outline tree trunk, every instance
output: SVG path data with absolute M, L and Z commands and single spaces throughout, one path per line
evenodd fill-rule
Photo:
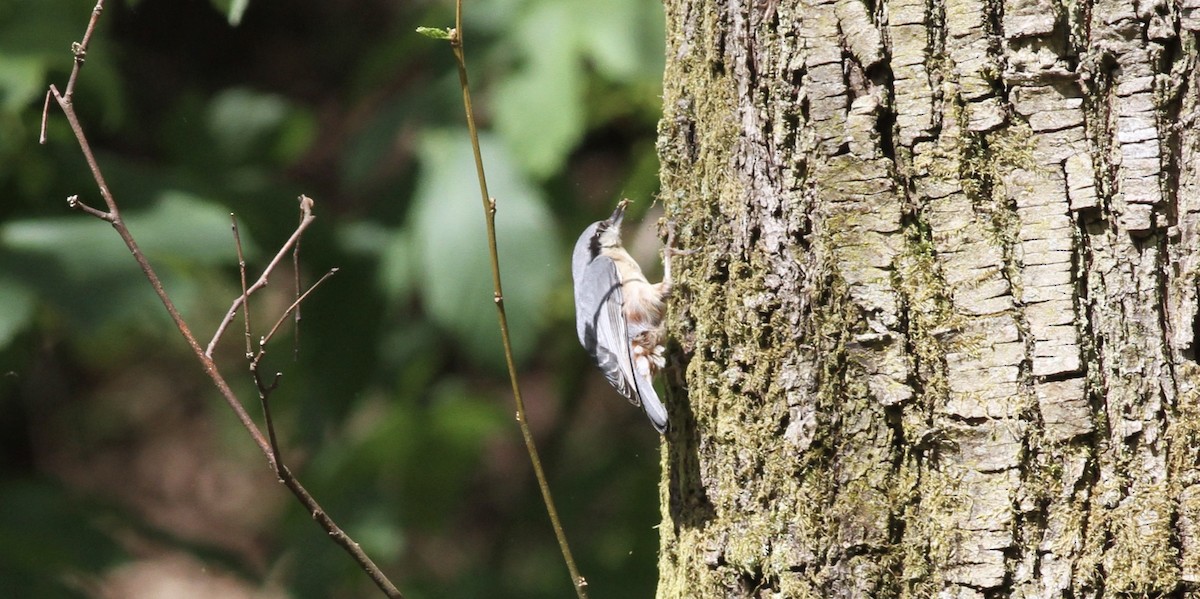
M 683 372 L 669 401 L 673 420 L 666 451 L 659 597 L 1111 597 L 1200 591 L 1200 401 L 1195 344 L 1200 244 L 1200 133 L 1193 127 L 1200 0 L 837 0 L 734 2 L 667 0 L 667 63 L 660 137 L 663 197 L 679 248 L 699 251 L 675 259 L 676 288 L 668 320 Z

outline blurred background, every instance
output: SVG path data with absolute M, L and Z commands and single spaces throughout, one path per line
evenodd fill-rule
M 273 340 L 263 370 L 285 373 L 271 402 L 288 463 L 328 511 L 390 575 L 407 597 L 564 597 L 573 594 L 517 430 L 495 317 L 484 227 L 453 57 L 447 44 L 414 34 L 416 26 L 452 26 L 454 6 L 447 1 L 108 0 L 76 92 L 76 107 L 127 222 L 203 345 L 240 290 L 228 214 L 236 212 L 253 279 L 295 228 L 299 193 L 314 197 L 317 220 L 303 238 L 301 277 L 308 285 L 332 266 L 341 269 L 304 304 L 298 343 L 291 332 Z M 71 42 L 81 39 L 95 0 L 0 0 L 0 594 L 9 597 L 371 597 L 379 592 L 286 491 L 198 366 L 111 226 L 66 208 L 68 195 L 103 206 L 62 112 L 51 108 L 46 145 L 37 145 L 45 88 L 67 83 Z M 635 200 L 626 238 L 649 271 L 658 271 L 652 202 L 658 184 L 654 144 L 663 60 L 661 5 L 639 0 L 474 0 L 465 7 L 467 52 L 492 194 L 499 200 L 498 226 L 508 312 L 529 415 L 573 547 L 594 597 L 650 597 L 656 580 L 659 439 L 641 412 L 608 388 L 575 339 L 568 255 L 578 231 L 608 213 L 622 196 Z M 240 319 L 218 347 L 218 362 L 252 415 L 261 416 L 247 370 Z M 287 267 L 251 303 L 256 339 L 290 302 L 292 272 Z

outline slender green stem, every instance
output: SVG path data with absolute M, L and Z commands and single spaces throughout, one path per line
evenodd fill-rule
M 450 34 L 450 41 L 457 63 L 468 129 L 470 134 L 486 222 L 494 290 L 494 298 L 505 356 L 517 413 L 517 420 L 541 491 L 542 497 L 578 598 L 587 599 L 587 581 L 580 573 L 575 563 L 542 466 L 532 433 L 526 421 L 525 410 L 512 351 L 506 313 L 504 305 L 495 228 L 496 201 L 489 196 L 470 93 L 463 45 L 462 20 L 462 0 L 456 0 L 455 28 Z

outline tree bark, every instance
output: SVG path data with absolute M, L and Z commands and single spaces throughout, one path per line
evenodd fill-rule
M 1200 592 L 1200 400 L 1195 346 L 1200 247 L 1200 135 L 1194 127 L 1200 0 L 851 0 L 761 1 L 666 0 L 667 62 L 659 145 L 663 200 L 680 248 L 698 251 L 678 258 L 668 324 L 681 374 L 669 397 L 672 425 L 665 451 L 659 597 L 1103 597 Z

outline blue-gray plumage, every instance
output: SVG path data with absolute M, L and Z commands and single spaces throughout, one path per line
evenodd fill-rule
M 669 275 L 660 284 L 650 285 L 638 265 L 621 246 L 620 227 L 628 200 L 623 200 L 608 219 L 596 222 L 586 228 L 577 241 L 572 258 L 578 336 L 581 343 L 595 361 L 609 383 L 635 405 L 641 405 L 655 428 L 661 433 L 666 431 L 668 419 L 666 411 L 652 385 L 653 375 L 663 367 L 663 301 L 670 288 Z

